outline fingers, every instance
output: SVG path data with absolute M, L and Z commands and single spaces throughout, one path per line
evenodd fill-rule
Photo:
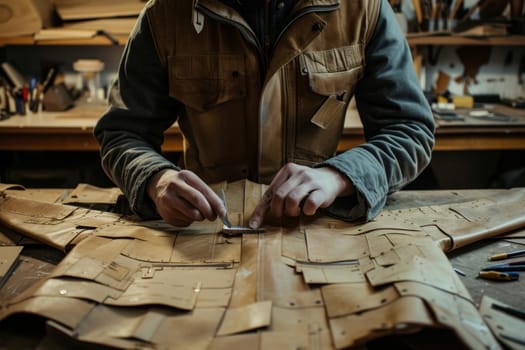
M 217 215 L 224 216 L 226 213 L 226 209 L 222 201 L 214 191 L 201 179 L 193 173 L 187 178 L 187 184 L 193 191 L 184 192 L 186 195 L 185 199 L 189 201 L 207 220 L 216 220 Z
M 349 180 L 336 170 L 330 167 L 318 168 L 311 168 L 291 163 L 284 166 L 277 174 L 269 186 L 262 201 L 258 205 L 255 210 L 250 222 L 250 227 L 257 228 L 262 222 L 264 217 L 267 215 L 277 219 L 287 216 L 296 217 L 302 213 L 309 216 L 314 215 L 319 208 L 325 208 L 332 204 L 335 199 L 341 195 L 348 195 L 352 193 L 353 188 Z
M 249 224 L 251 228 L 258 228 L 261 224 L 265 216 L 268 215 L 278 220 L 284 216 L 298 216 L 301 212 L 301 204 L 308 196 L 311 190 L 304 180 L 304 171 L 309 168 L 290 163 L 284 166 L 276 175 L 267 189 L 261 201 L 256 208 L 253 213 Z
M 207 219 L 212 221 L 216 219 L 218 213 L 222 216 L 226 210 L 221 200 L 207 184 L 191 171 L 183 170 L 181 171 L 169 170 L 154 176 L 148 186 L 148 193 L 154 202 L 160 216 L 167 222 L 176 226 L 187 226 L 195 221 L 200 221 Z

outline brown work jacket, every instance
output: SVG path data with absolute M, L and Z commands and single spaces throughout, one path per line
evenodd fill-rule
M 166 67 L 169 75 L 169 95 L 186 106 L 177 121 L 185 137 L 185 167 L 196 172 L 208 182 L 249 177 L 256 173 L 260 182 L 267 182 L 287 162 L 312 165 L 334 156 L 344 124 L 345 114 L 356 84 L 364 72 L 365 47 L 374 31 L 380 0 L 361 0 L 345 1 L 329 0 L 297 1 L 283 32 L 269 49 L 272 53 L 267 60 L 266 49 L 258 45 L 257 37 L 245 20 L 237 13 L 217 0 L 179 1 L 153 0 L 147 5 L 146 14 L 160 62 Z M 188 21 L 193 21 L 193 26 L 188 31 Z

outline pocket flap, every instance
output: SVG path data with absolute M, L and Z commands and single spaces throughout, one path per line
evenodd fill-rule
M 352 93 L 356 82 L 362 77 L 364 68 L 363 45 L 353 45 L 340 48 L 313 52 L 306 52 L 300 58 L 301 72 L 308 75 L 311 89 L 316 93 L 327 96 L 334 95 L 340 96 L 346 93 Z
M 246 73 L 244 56 L 236 54 L 211 54 L 207 55 L 180 55 L 169 57 L 168 62 L 170 96 L 176 99 L 191 108 L 202 112 L 222 103 L 242 98 L 246 96 Z

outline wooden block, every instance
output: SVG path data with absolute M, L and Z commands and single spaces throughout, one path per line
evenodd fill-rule
M 0 37 L 13 37 L 27 35 L 31 35 L 39 31 L 43 28 L 51 26 L 52 11 L 53 9 L 51 0 L 0 0 Z
M 455 108 L 473 108 L 474 104 L 474 100 L 472 96 L 465 95 L 467 96 L 453 96 L 452 99 Z

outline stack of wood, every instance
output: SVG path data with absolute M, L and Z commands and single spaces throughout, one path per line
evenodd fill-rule
M 0 0 L 0 37 L 11 37 L 29 35 L 34 35 L 34 40 L 61 39 L 77 39 L 93 37 L 102 31 L 111 35 L 127 35 L 131 32 L 138 15 L 144 6 L 145 0 L 15 0 Z M 53 26 L 52 20 L 55 10 L 60 20 L 60 26 Z
M 103 31 L 112 35 L 126 35 L 130 33 L 136 21 L 138 15 L 144 6 L 145 0 L 114 0 L 110 1 L 104 0 L 55 0 L 56 9 L 58 14 L 64 23 L 63 28 L 64 34 L 70 34 L 76 31 L 80 34 L 84 31 L 88 33 L 91 31 Z
M 51 22 L 53 10 L 51 0 L 0 0 L 0 37 L 14 37 L 34 34 L 44 28 L 51 26 Z

